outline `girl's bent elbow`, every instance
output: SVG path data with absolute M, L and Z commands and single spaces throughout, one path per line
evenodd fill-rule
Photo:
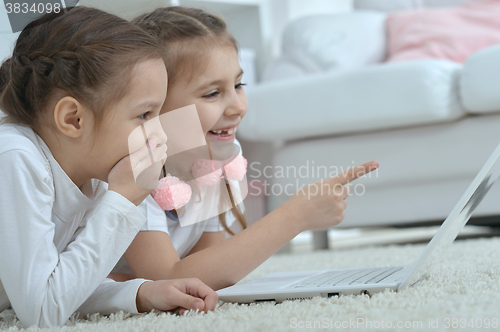
M 214 290 L 217 290 L 229 287 L 234 285 L 240 280 L 237 280 L 233 278 L 229 277 L 228 279 L 222 280 L 222 282 L 215 287 L 214 286 Z
M 18 314 L 18 318 L 21 323 L 25 328 L 29 328 L 30 327 L 35 326 L 39 328 L 46 328 L 53 327 L 57 326 L 60 327 L 64 326 L 67 320 L 63 321 L 57 318 L 47 318 L 42 316 L 38 319 L 34 317 L 19 317 L 19 315 Z
M 33 326 L 37 326 L 38 328 L 59 327 L 64 326 L 69 319 L 70 314 L 64 312 L 60 310 L 59 305 L 56 304 L 55 307 L 49 308 L 43 308 L 43 306 L 37 310 L 30 312 L 19 310 L 13 307 L 19 320 L 23 326 L 27 328 Z

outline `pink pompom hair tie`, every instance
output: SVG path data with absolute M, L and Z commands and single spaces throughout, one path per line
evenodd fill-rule
M 191 198 L 192 190 L 190 186 L 176 177 L 168 175 L 159 181 L 158 187 L 152 192 L 152 196 L 154 199 L 163 210 L 169 210 L 179 209 L 183 206 L 188 203 Z
M 222 161 L 218 161 L 202 159 L 197 159 L 193 164 L 191 170 L 193 176 L 197 182 L 203 185 L 214 185 L 218 183 L 222 175 L 222 168 L 224 168 L 225 176 L 228 180 L 236 180 L 241 181 L 246 173 L 247 171 L 247 161 L 243 156 L 238 154 L 235 158 L 234 155 L 226 160 Z
M 228 163 L 224 165 L 225 175 L 228 180 L 236 180 L 241 181 L 244 177 L 247 171 L 247 160 L 241 155 L 237 155 L 233 160 Z
M 222 161 L 218 161 L 203 159 L 196 159 L 191 168 L 191 172 L 196 181 L 202 185 L 211 186 L 216 184 L 220 181 L 222 174 L 222 168 L 223 164 Z
M 224 168 L 225 175 L 228 180 L 236 180 L 241 181 L 244 177 L 247 171 L 247 161 L 243 156 L 238 154 L 235 158 L 234 155 L 226 160 L 222 161 L 202 159 L 196 159 L 191 168 L 192 175 L 199 184 L 207 186 L 217 185 L 222 177 L 222 168 Z M 192 191 L 191 187 L 183 181 L 169 174 L 164 178 L 160 180 L 157 188 L 153 191 L 152 195 L 154 199 L 163 210 L 169 210 L 178 209 L 188 203 L 191 197 Z

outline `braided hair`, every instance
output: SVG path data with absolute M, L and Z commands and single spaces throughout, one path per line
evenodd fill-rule
M 132 22 L 159 40 L 167 52 L 165 63 L 168 75 L 168 88 L 172 87 L 181 74 L 184 78 L 191 79 L 196 72 L 205 67 L 208 60 L 207 52 L 214 47 L 229 47 L 238 52 L 237 42 L 227 29 L 226 23 L 220 18 L 200 9 L 178 6 L 160 7 L 150 13 L 138 16 Z M 231 211 L 243 229 L 247 227 L 246 219 L 240 208 L 235 204 L 231 188 L 228 182 L 224 184 L 228 192 L 232 207 Z M 234 235 L 233 231 L 227 226 L 225 212 L 219 215 L 219 222 L 229 234 Z M 223 180 L 220 185 L 224 186 Z
M 42 125 L 52 125 L 41 121 L 50 104 L 65 96 L 71 96 L 90 109 L 94 116 L 95 124 L 94 131 L 98 128 L 108 106 L 125 95 L 133 65 L 141 61 L 155 58 L 164 59 L 164 51 L 156 40 L 142 30 L 123 19 L 96 9 L 80 6 L 72 8 L 67 12 L 53 13 L 47 14 L 27 25 L 18 37 L 11 58 L 5 60 L 0 68 L 0 109 L 7 114 L 6 121 L 25 124 L 36 130 Z

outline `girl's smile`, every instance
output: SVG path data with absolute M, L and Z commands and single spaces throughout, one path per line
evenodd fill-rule
M 212 136 L 210 140 L 229 141 L 234 140 L 235 136 L 235 134 L 239 125 L 239 121 L 237 124 L 230 127 L 223 128 L 217 129 L 213 129 L 208 131 L 207 136 L 210 135 Z

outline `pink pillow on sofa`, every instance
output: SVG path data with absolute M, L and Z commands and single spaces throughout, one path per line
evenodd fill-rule
M 388 61 L 399 61 L 432 58 L 446 59 L 462 63 L 472 54 L 485 47 L 500 43 L 500 0 L 481 0 L 468 2 L 456 7 L 436 9 L 426 9 L 392 13 L 388 15 L 387 21 L 388 41 Z

